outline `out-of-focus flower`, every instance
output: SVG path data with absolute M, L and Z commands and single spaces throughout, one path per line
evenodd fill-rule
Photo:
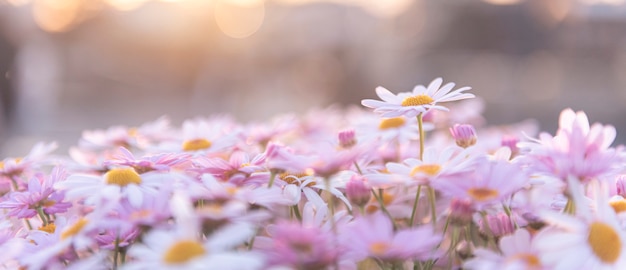
M 449 129 L 457 145 L 461 147 L 466 148 L 476 144 L 477 137 L 475 128 L 471 125 L 465 124 L 456 124 Z
M 7 209 L 7 216 L 15 216 L 19 218 L 29 218 L 37 215 L 37 211 L 41 211 L 46 214 L 55 214 L 64 212 L 73 205 L 68 202 L 64 201 L 65 197 L 62 191 L 57 191 L 52 187 L 57 183 L 66 179 L 66 171 L 56 166 L 48 177 L 40 173 L 32 177 L 28 184 L 27 190 L 22 192 L 13 192 L 9 194 L 8 200 L 0 202 L 0 208 Z
M 331 232 L 324 231 L 317 227 L 304 226 L 298 223 L 284 221 L 280 221 L 273 225 L 269 226 L 267 230 L 269 237 L 258 237 L 255 244 L 255 248 L 263 252 L 268 258 L 268 265 L 274 267 L 289 267 L 289 269 L 325 269 L 333 265 L 340 255 L 341 251 L 336 248 Z
M 441 78 L 437 78 L 426 87 L 422 85 L 417 85 L 412 92 L 405 92 L 395 95 L 388 90 L 382 87 L 376 88 L 376 93 L 383 101 L 368 99 L 361 101 L 363 106 L 373 108 L 375 112 L 380 114 L 384 117 L 395 117 L 403 115 L 409 117 L 414 117 L 431 109 L 447 111 L 446 107 L 437 104 L 437 103 L 473 98 L 474 94 L 462 93 L 472 88 L 464 87 L 452 91 L 455 85 L 454 83 L 449 83 L 442 86 L 443 81 Z
M 358 261 L 362 260 L 368 257 L 376 258 L 385 261 L 421 259 L 427 259 L 434 255 L 434 248 L 441 241 L 441 236 L 433 233 L 433 228 L 428 225 L 423 225 L 418 228 L 404 229 L 394 231 L 393 226 L 389 218 L 380 213 L 362 217 L 358 217 L 351 223 L 344 226 L 340 236 L 345 247 L 351 257 Z
M 596 123 L 590 127 L 588 119 L 583 111 L 575 112 L 571 109 L 567 109 L 561 112 L 559 120 L 559 127 L 557 134 L 553 137 L 545 133 L 540 134 L 539 139 L 528 143 L 519 143 L 522 150 L 526 151 L 525 160 L 535 171 L 553 175 L 565 181 L 570 176 L 576 176 L 581 182 L 586 183 L 592 179 L 600 178 L 605 175 L 615 173 L 617 169 L 622 167 L 623 158 L 621 154 L 621 148 L 616 149 L 608 147 L 613 143 L 616 136 L 616 131 L 614 127 L 609 125 L 605 126 Z
M 524 229 L 519 229 L 512 234 L 504 237 L 499 241 L 499 247 L 502 252 L 501 254 L 485 248 L 478 248 L 475 252 L 475 257 L 470 259 L 463 264 L 463 267 L 468 269 L 493 270 L 505 269 L 506 270 L 513 270 L 524 269 L 531 270 L 550 269 L 542 265 L 538 252 L 533 246 L 533 241 L 529 232 Z
M 471 172 L 441 177 L 436 181 L 432 181 L 432 186 L 439 191 L 451 197 L 471 200 L 479 211 L 486 206 L 491 204 L 500 202 L 525 186 L 529 182 L 529 177 L 518 164 L 511 163 L 507 161 L 495 160 L 485 160 L 476 164 Z

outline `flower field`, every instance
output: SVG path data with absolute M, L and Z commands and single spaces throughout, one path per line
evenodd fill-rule
M 590 124 L 585 112 L 566 109 L 561 112 L 556 133 L 539 132 L 536 123 L 529 121 L 502 126 L 487 126 L 481 115 L 483 104 L 470 90 L 437 78 L 427 85 L 417 85 L 412 91 L 395 93 L 379 86 L 375 91 L 379 98 L 362 100 L 363 107 L 315 109 L 304 115 L 283 114 L 265 122 L 240 123 L 227 115 L 192 118 L 177 126 L 164 117 L 136 127 L 120 126 L 84 131 L 80 140 L 67 154 L 55 154 L 56 143 L 40 142 L 22 157 L 5 157 L 0 164 L 0 267 L 11 269 L 395 269 L 626 269 L 626 192 L 625 155 L 622 146 L 612 146 L 617 132 L 611 125 Z

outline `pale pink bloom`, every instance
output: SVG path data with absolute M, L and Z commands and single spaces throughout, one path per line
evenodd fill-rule
M 257 144 L 264 147 L 271 141 L 277 140 L 286 135 L 290 133 L 295 131 L 298 127 L 298 119 L 293 115 L 284 115 L 273 118 L 270 123 L 254 123 L 248 124 L 245 128 L 245 133 L 247 138 L 246 142 L 250 144 Z
M 475 144 L 476 144 L 477 138 L 476 132 L 475 128 L 471 125 L 465 124 L 456 124 L 449 129 L 457 145 L 461 147 L 466 148 Z
M 536 249 L 542 262 L 550 269 L 564 270 L 569 269 L 626 269 L 626 235 L 620 226 L 619 221 L 614 210 L 609 206 L 607 190 L 595 180 L 590 186 L 594 191 L 593 205 L 588 205 L 582 191 L 582 186 L 576 191 L 579 195 L 573 195 L 576 206 L 576 216 L 566 215 L 561 213 L 542 211 L 540 216 L 548 225 L 535 236 Z M 578 180 L 570 179 L 571 185 L 575 185 Z
M 395 95 L 388 90 L 380 86 L 376 90 L 377 95 L 382 99 L 382 101 L 366 99 L 361 102 L 363 106 L 373 108 L 375 112 L 380 114 L 384 117 L 395 117 L 403 115 L 409 117 L 414 117 L 431 109 L 449 111 L 445 106 L 437 105 L 437 103 L 453 101 L 475 97 L 471 94 L 462 92 L 472 89 L 469 87 L 463 87 L 452 91 L 455 85 L 454 83 L 449 83 L 442 86 L 443 81 L 441 78 L 437 78 L 426 87 L 422 85 L 417 85 L 412 92 L 405 92 Z
M 29 218 L 37 215 L 37 209 L 40 208 L 46 214 L 55 214 L 65 212 L 72 204 L 64 201 L 64 196 L 63 192 L 54 190 L 53 185 L 60 181 L 63 181 L 66 177 L 66 171 L 56 166 L 48 177 L 40 173 L 35 174 L 31 179 L 28 184 L 27 190 L 20 192 L 11 192 L 7 200 L 0 202 L 0 208 L 7 209 L 7 216 L 15 216 L 19 218 Z
M 462 199 L 468 199 L 472 201 L 478 210 L 482 210 L 486 206 L 499 203 L 508 198 L 515 192 L 527 185 L 529 181 L 529 177 L 518 164 L 500 160 L 485 160 L 476 164 L 473 171 L 442 177 L 431 183 L 434 188 L 450 197 Z
M 122 146 L 129 148 L 137 145 L 137 139 L 134 132 L 130 128 L 123 126 L 112 126 L 105 130 L 84 130 L 79 142 L 79 147 L 82 149 L 94 151 L 100 151 L 112 149 Z
M 621 149 L 609 148 L 616 136 L 616 131 L 614 127 L 609 125 L 594 124 L 590 127 L 587 115 L 583 111 L 575 112 L 569 108 L 561 112 L 559 120 L 559 127 L 557 134 L 553 137 L 545 133 L 540 134 L 538 139 L 531 143 L 522 143 L 518 144 L 524 151 L 528 152 L 525 156 L 526 162 L 531 165 L 534 170 L 553 175 L 563 180 L 572 174 L 584 183 L 604 175 L 615 173 L 617 169 L 622 167 L 621 163 L 624 159 L 621 155 Z
M 380 212 L 376 214 L 368 216 L 358 217 L 351 223 L 343 227 L 340 236 L 341 241 L 343 245 L 348 251 L 351 257 L 358 261 L 362 260 L 368 257 L 376 258 L 385 261 L 408 260 L 418 259 L 423 260 L 428 259 L 433 257 L 436 245 L 441 241 L 441 236 L 433 232 L 433 228 L 429 225 L 424 225 L 417 228 L 403 229 L 394 231 L 393 226 L 388 217 Z
M 492 233 L 494 236 L 498 237 L 505 236 L 511 234 L 515 231 L 515 225 L 512 219 L 514 218 L 513 216 L 509 217 L 506 213 L 501 212 L 496 214 L 488 214 L 486 217 L 488 228 L 486 226 L 483 219 L 480 219 L 478 223 L 481 231 L 486 234 Z
M 122 199 L 128 199 L 131 204 L 137 207 L 141 205 L 144 197 L 156 194 L 158 189 L 169 183 L 162 181 L 161 173 L 153 172 L 139 174 L 131 167 L 110 168 L 110 170 L 102 175 L 74 174 L 69 176 L 67 180 L 56 183 L 54 187 L 60 190 L 65 190 L 67 199 L 85 199 L 87 204 L 91 205 L 101 203 L 102 199 L 112 202 L 116 202 Z
M 471 171 L 477 160 L 471 148 L 465 149 L 455 146 L 451 146 L 439 151 L 435 148 L 429 147 L 425 149 L 422 160 L 411 158 L 407 159 L 402 163 L 395 163 L 393 162 L 387 163 L 386 167 L 389 174 L 384 174 L 374 177 L 371 176 L 367 178 L 373 186 L 396 183 L 410 186 L 421 184 L 428 184 L 443 176 L 452 175 Z
M 385 142 L 391 141 L 395 141 L 403 143 L 420 138 L 419 137 L 419 132 L 416 118 L 402 116 L 387 118 L 382 118 L 379 116 L 370 112 L 365 112 L 356 116 L 354 120 L 355 131 L 358 141 L 369 142 L 381 140 Z M 429 123 L 424 123 L 423 127 L 426 132 L 434 129 L 433 125 Z
M 143 173 L 153 171 L 169 171 L 171 168 L 188 161 L 191 155 L 184 153 L 164 153 L 152 155 L 146 155 L 137 159 L 133 153 L 124 147 L 119 147 L 118 152 L 109 159 L 104 162 L 104 166 L 111 167 L 132 167 L 139 173 Z
M 218 267 L 222 269 L 260 269 L 263 264 L 262 258 L 257 253 L 236 250 L 255 234 L 255 227 L 247 223 L 231 223 L 223 226 L 206 237 L 201 237 L 199 218 L 194 212 L 189 197 L 183 193 L 174 193 L 170 206 L 176 221 L 173 228 L 168 230 L 156 229 L 142 237 L 142 242 L 133 244 L 128 253 L 129 259 L 122 269 L 205 269 L 208 265 Z
M 23 185 L 22 176 L 26 176 L 28 178 L 33 171 L 44 165 L 43 163 L 49 154 L 57 148 L 57 143 L 47 143 L 39 142 L 34 146 L 26 156 L 17 158 L 6 158 L 0 162 L 0 182 L 5 183 L 12 181 L 19 186 Z
M 253 175 L 253 173 L 267 170 L 264 168 L 265 159 L 265 155 L 259 154 L 251 158 L 248 153 L 240 151 L 231 152 L 230 158 L 226 160 L 221 157 L 206 157 L 202 156 L 198 157 L 193 160 L 193 167 L 189 170 L 202 173 L 208 173 L 224 181 L 228 181 L 240 185 L 262 181 L 258 175 Z
M 485 270 L 530 270 L 551 269 L 542 265 L 538 251 L 533 246 L 533 241 L 529 232 L 524 229 L 519 229 L 512 234 L 502 237 L 499 242 L 500 254 L 491 250 L 483 248 L 479 248 L 473 253 L 476 256 L 464 262 L 463 267 L 468 269 Z M 567 260 L 570 258 L 563 258 L 562 259 Z
M 255 242 L 255 248 L 263 252 L 268 257 L 268 266 L 272 267 L 279 266 L 288 267 L 291 269 L 325 269 L 332 266 L 337 259 L 341 256 L 341 252 L 334 244 L 333 236 L 331 232 L 322 230 L 317 227 L 312 227 L 293 222 L 284 221 L 280 221 L 275 224 L 268 226 L 267 231 L 269 237 L 258 236 Z

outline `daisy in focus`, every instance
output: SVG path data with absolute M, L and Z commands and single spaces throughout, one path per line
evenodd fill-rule
M 422 85 L 417 85 L 412 92 L 405 92 L 395 95 L 388 90 L 380 86 L 376 90 L 377 94 L 383 101 L 366 99 L 361 102 L 362 105 L 369 108 L 373 108 L 375 113 L 379 113 L 384 117 L 397 117 L 399 116 L 414 117 L 431 109 L 435 109 L 445 111 L 449 110 L 445 107 L 437 104 L 437 103 L 453 101 L 476 97 L 472 94 L 463 92 L 472 89 L 469 87 L 464 87 L 454 90 L 455 83 L 448 83 L 442 86 L 443 81 L 442 78 L 437 78 L 426 87 Z
M 575 196 L 576 204 L 576 216 L 567 215 L 559 213 L 545 211 L 540 214 L 545 221 L 551 225 L 538 233 L 535 238 L 536 247 L 541 260 L 551 269 L 563 270 L 568 269 L 626 269 L 626 251 L 624 244 L 626 240 L 626 235 L 620 225 L 614 209 L 610 207 L 606 193 L 601 190 L 595 181 L 591 187 L 595 188 L 595 197 L 592 206 L 584 203 L 589 198 L 582 196 Z

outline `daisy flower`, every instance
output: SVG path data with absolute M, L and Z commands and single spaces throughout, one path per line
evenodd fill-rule
M 384 214 L 379 212 L 373 215 L 361 217 L 357 217 L 353 222 L 345 226 L 343 231 L 339 233 L 341 241 L 346 247 L 355 260 L 359 261 L 368 257 L 377 258 L 385 261 L 406 260 L 419 258 L 420 259 L 426 259 L 433 255 L 434 247 L 441 241 L 441 236 L 433 233 L 433 228 L 428 225 L 423 225 L 418 228 L 404 229 L 395 231 L 391 222 Z
M 443 81 L 442 78 L 437 78 L 430 83 L 427 87 L 420 85 L 415 86 L 412 92 L 405 92 L 395 95 L 388 90 L 382 87 L 376 88 L 376 93 L 383 101 L 366 99 L 361 102 L 363 106 L 374 109 L 374 112 L 381 114 L 384 117 L 397 117 L 403 115 L 407 117 L 414 117 L 431 109 L 435 109 L 439 110 L 448 111 L 446 107 L 436 104 L 438 103 L 452 101 L 476 97 L 472 94 L 462 92 L 472 89 L 469 87 L 463 87 L 452 91 L 455 85 L 454 83 L 448 83 L 442 86 Z
M 626 251 L 625 247 L 626 235 L 620 227 L 618 219 L 614 211 L 609 205 L 607 195 L 599 189 L 596 181 L 591 185 L 596 189 L 595 207 L 582 203 L 584 198 L 575 195 L 577 216 L 572 216 L 554 212 L 543 211 L 540 215 L 544 221 L 551 225 L 538 233 L 535 238 L 536 247 L 541 260 L 551 269 L 561 270 L 570 269 L 626 269 Z
M 45 177 L 43 174 L 39 173 L 32 177 L 28 184 L 27 190 L 22 192 L 11 192 L 7 200 L 0 202 L 0 208 L 8 210 L 7 216 L 15 216 L 19 218 L 29 218 L 37 215 L 37 211 L 41 211 L 46 214 L 52 214 L 63 213 L 73 205 L 68 202 L 64 202 L 64 196 L 63 192 L 58 191 L 53 188 L 54 184 L 65 179 L 66 175 L 65 171 L 59 167 L 55 167 L 49 177 Z
M 520 269 L 532 270 L 549 269 L 542 265 L 538 251 L 533 248 L 533 242 L 530 233 L 524 229 L 518 229 L 514 234 L 502 237 L 499 242 L 499 247 L 502 252 L 501 254 L 484 248 L 478 248 L 475 252 L 475 256 L 464 263 L 462 267 L 469 269 L 494 270 L 522 270 Z
M 140 174 L 132 167 L 111 168 L 109 171 L 102 175 L 74 174 L 69 176 L 67 180 L 56 183 L 54 187 L 61 190 L 66 190 L 66 197 L 69 199 L 86 199 L 86 203 L 91 204 L 96 204 L 101 203 L 103 199 L 110 202 L 116 202 L 122 199 L 128 199 L 131 204 L 136 207 L 140 206 L 145 196 L 156 194 L 158 190 L 164 183 L 158 173 L 152 172 Z
M 610 147 L 616 136 L 616 131 L 614 127 L 609 125 L 604 126 L 597 123 L 591 126 L 585 113 L 581 111 L 575 112 L 571 109 L 566 109 L 561 112 L 559 120 L 559 129 L 554 137 L 546 133 L 541 133 L 538 139 L 531 142 L 518 144 L 526 153 L 525 160 L 534 170 L 558 177 L 564 181 L 569 175 L 576 176 L 581 182 L 586 183 L 590 180 L 614 173 L 622 167 L 621 163 L 624 159 L 620 148 L 616 149 Z
M 478 210 L 482 210 L 484 206 L 499 202 L 510 197 L 515 192 L 524 187 L 528 182 L 529 178 L 519 165 L 501 160 L 485 160 L 476 164 L 473 171 L 441 177 L 438 180 L 431 183 L 435 189 L 451 197 L 471 200 Z
M 170 202 L 170 206 L 176 222 L 173 228 L 167 229 L 155 229 L 142 237 L 142 242 L 134 244 L 128 251 L 128 255 L 131 259 L 121 269 L 161 269 L 165 270 L 184 269 L 205 269 L 209 266 L 217 266 L 221 269 L 260 269 L 264 263 L 261 257 L 257 253 L 235 250 L 250 239 L 255 233 L 255 228 L 251 224 L 243 222 L 230 223 L 223 226 L 206 237 L 201 237 L 199 218 L 194 211 L 189 196 L 183 192 L 176 192 Z
M 306 226 L 299 223 L 284 221 L 279 221 L 278 223 L 268 226 L 267 230 L 269 237 L 257 237 L 255 244 L 255 248 L 263 252 L 268 258 L 268 264 L 272 266 L 281 266 L 285 267 L 289 266 L 289 269 L 325 269 L 331 266 L 337 259 L 340 255 L 334 245 L 332 233 L 319 228 Z
M 439 151 L 435 148 L 430 147 L 425 149 L 422 160 L 411 158 L 407 159 L 402 163 L 387 163 L 386 167 L 389 174 L 382 174 L 368 178 L 371 184 L 375 186 L 380 185 L 396 183 L 400 183 L 405 185 L 428 184 L 440 176 L 467 172 L 473 170 L 473 165 L 477 160 L 472 155 L 471 149 L 463 149 L 456 146 L 446 147 L 443 151 Z

